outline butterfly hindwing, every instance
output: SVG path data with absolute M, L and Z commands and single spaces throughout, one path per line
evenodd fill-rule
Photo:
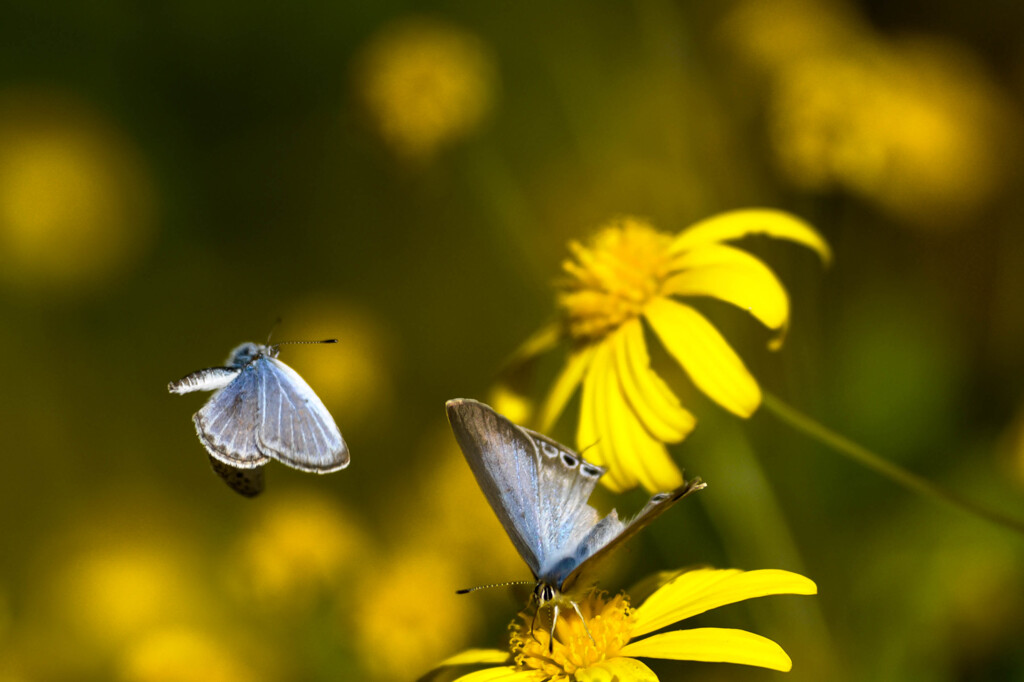
M 254 430 L 259 451 L 299 470 L 318 473 L 329 473 L 347 467 L 350 458 L 347 446 L 335 422 L 321 400 L 296 372 L 275 358 L 264 355 L 255 360 L 250 367 L 255 367 L 259 380 L 258 390 L 259 402 L 259 428 Z
M 261 452 L 256 436 L 256 429 L 259 419 L 256 390 L 258 379 L 253 367 L 249 366 L 241 370 L 229 384 L 215 393 L 210 399 L 194 416 L 194 422 L 200 439 L 211 456 L 235 467 L 252 468 L 266 463 L 270 459 Z
M 264 472 L 265 466 L 260 466 L 253 468 L 240 468 L 232 466 L 210 456 L 209 460 L 213 470 L 234 490 L 245 497 L 254 497 L 264 490 Z
M 570 572 L 563 576 L 556 576 L 564 586 L 572 584 L 580 574 L 634 535 L 684 497 L 707 486 L 698 477 L 670 492 L 657 494 L 651 497 L 645 506 L 631 519 L 625 522 L 618 519 L 617 513 L 613 510 L 585 536 L 577 547 L 574 558 L 578 563 Z
M 599 512 L 587 503 L 598 481 L 606 470 L 584 460 L 566 447 L 543 435 L 520 427 L 531 438 L 539 455 L 539 482 L 542 493 L 540 501 L 542 536 L 546 559 L 541 566 L 540 577 L 551 574 L 556 564 L 572 553 L 574 549 L 600 520 Z

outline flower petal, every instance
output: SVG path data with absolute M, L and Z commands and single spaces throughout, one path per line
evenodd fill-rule
M 513 666 L 498 667 L 481 669 L 456 678 L 453 682 L 539 682 L 547 678 L 542 671 L 519 671 Z
M 742 630 L 718 628 L 698 628 L 663 633 L 629 643 L 621 651 L 622 655 L 679 660 L 734 663 L 761 667 L 785 672 L 791 669 L 792 661 L 780 646 L 767 638 Z
M 620 388 L 628 401 L 630 406 L 645 428 L 655 439 L 667 443 L 679 442 L 694 428 L 696 421 L 692 414 L 683 408 L 669 387 L 651 370 L 641 321 L 636 319 L 624 324 L 609 340 L 614 345 L 615 369 Z
M 683 483 L 682 475 L 662 443 L 651 435 L 644 427 L 623 393 L 613 357 L 614 351 L 609 347 L 608 352 L 610 361 L 606 370 L 604 389 L 599 398 L 603 400 L 603 420 L 599 428 L 603 427 L 609 447 L 606 452 L 609 462 L 614 462 L 616 467 L 605 478 L 612 479 L 605 484 L 620 492 L 622 488 L 622 481 L 637 480 L 649 492 L 658 492 L 675 489 Z
M 635 472 L 623 466 L 619 458 L 621 454 L 629 452 L 619 448 L 614 440 L 622 432 L 616 432 L 609 419 L 613 416 L 609 409 L 609 392 L 612 367 L 611 347 L 607 344 L 598 344 L 584 380 L 577 440 L 577 444 L 581 451 L 586 450 L 585 458 L 597 465 L 607 467 L 609 471 L 601 480 L 606 486 L 617 492 L 634 487 L 637 482 Z
M 601 662 L 582 670 L 577 670 L 574 675 L 576 682 L 658 682 L 658 678 L 652 670 L 642 662 L 632 658 L 616 657 Z
M 510 358 L 506 361 L 506 365 L 516 365 L 533 358 L 555 348 L 562 339 L 562 327 L 560 323 L 552 322 L 538 330 L 524 341 L 514 352 Z
M 636 609 L 636 623 L 633 636 L 638 637 L 690 617 L 721 606 L 757 597 L 780 594 L 797 594 L 808 595 L 817 593 L 817 587 L 813 581 L 798 574 L 782 570 L 768 569 L 745 572 L 737 569 L 714 569 L 706 568 L 683 573 L 657 590 L 642 604 Z
M 673 261 L 673 265 L 679 272 L 669 278 L 662 289 L 665 295 L 698 296 L 711 296 L 745 309 L 770 329 L 785 330 L 789 316 L 789 303 L 787 294 L 778 279 L 770 269 L 754 256 L 733 247 L 721 245 L 710 245 L 679 254 Z M 781 345 L 781 334 L 769 345 L 774 349 Z
M 592 344 L 581 348 L 570 355 L 566 363 L 553 385 L 542 407 L 539 420 L 539 431 L 547 433 L 551 429 L 582 380 L 590 365 L 596 346 Z
M 827 243 L 816 230 L 804 221 L 789 213 L 773 209 L 742 209 L 722 213 L 698 222 L 679 233 L 671 247 L 672 253 L 679 253 L 703 245 L 737 239 L 753 234 L 762 234 L 799 243 L 815 251 L 826 265 L 831 261 L 831 250 Z
M 487 403 L 497 412 L 513 422 L 519 424 L 527 423 L 533 413 L 533 402 L 526 396 L 504 383 L 499 382 L 494 385 L 488 395 Z
M 645 307 L 645 315 L 654 331 L 670 354 L 678 361 L 699 389 L 724 408 L 742 417 L 749 417 L 761 403 L 761 392 L 756 382 L 743 363 L 721 335 L 703 316 L 690 306 L 659 296 Z
M 489 664 L 499 664 L 509 662 L 511 657 L 507 650 L 489 649 L 469 649 L 453 656 L 441 662 L 437 667 L 444 667 L 460 665 Z

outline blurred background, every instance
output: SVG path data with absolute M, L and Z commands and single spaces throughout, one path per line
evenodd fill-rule
M 0 484 L 0 681 L 55 680 L 411 680 L 466 646 L 500 646 L 525 595 L 502 589 L 456 597 L 456 588 L 529 576 L 480 494 L 448 430 L 442 403 L 451 397 L 487 398 L 501 362 L 554 312 L 552 287 L 570 239 L 584 239 L 613 215 L 637 214 L 670 233 L 721 210 L 751 206 L 781 207 L 814 223 L 835 249 L 835 264 L 824 272 L 808 250 L 756 238 L 742 243 L 777 271 L 792 296 L 792 331 L 780 353 L 765 350 L 765 332 L 739 311 L 711 311 L 765 389 L 897 463 L 998 509 L 1024 517 L 1024 209 L 1021 126 L 1024 109 L 1024 3 L 804 0 L 685 2 L 352 3 L 103 2 L 6 2 L 0 8 L 0 337 L 4 474 Z M 896 487 L 793 431 L 763 410 L 744 423 L 707 404 L 694 405 L 699 427 L 673 454 L 711 486 L 652 525 L 604 575 L 603 587 L 616 591 L 655 571 L 693 565 L 796 570 L 819 583 L 820 597 L 774 597 L 711 612 L 689 624 L 744 627 L 779 641 L 795 661 L 787 680 L 1024 680 L 1024 538 Z M 220 364 L 238 342 L 263 340 L 279 316 L 275 340 L 338 337 L 340 346 L 286 346 L 281 358 L 306 378 L 332 411 L 352 450 L 349 469 L 321 478 L 271 464 L 264 495 L 244 500 L 213 475 L 190 419 L 208 395 L 170 396 L 165 385 L 196 369 Z M 696 663 L 654 663 L 661 680 L 754 680 L 780 676 L 760 669 Z M 634 512 L 645 496 L 600 494 L 596 504 Z M 572 413 L 552 436 L 571 440 Z

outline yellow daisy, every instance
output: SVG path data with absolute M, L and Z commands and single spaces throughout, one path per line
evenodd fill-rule
M 413 160 L 426 160 L 442 147 L 475 131 L 486 118 L 492 107 L 497 87 L 497 68 L 490 50 L 483 41 L 471 33 L 442 21 L 420 17 L 407 17 L 387 26 L 374 37 L 364 49 L 356 64 L 357 87 L 369 115 L 381 136 L 398 155 Z
M 689 376 L 696 387 L 723 408 L 742 417 L 749 417 L 762 402 L 759 386 L 735 351 L 703 315 L 679 298 L 712 297 L 743 308 L 776 334 L 768 347 L 780 348 L 788 324 L 789 308 L 787 293 L 771 270 L 758 259 L 726 243 L 755 233 L 788 240 L 810 247 L 827 263 L 831 256 L 828 245 L 812 227 L 792 215 L 777 210 L 749 209 L 720 214 L 695 224 L 675 236 L 661 232 L 637 217 L 618 218 L 603 228 L 588 245 L 569 243 L 574 257 L 563 262 L 566 276 L 557 293 L 563 320 L 538 332 L 520 350 L 519 359 L 527 359 L 553 347 L 564 337 L 572 342 L 569 358 L 540 409 L 538 430 L 548 433 L 574 393 L 583 385 L 576 445 L 587 450 L 589 460 L 610 470 L 602 482 L 617 492 L 641 485 L 651 492 L 674 489 L 683 483 L 681 474 L 664 445 L 679 442 L 694 428 L 696 421 L 664 381 L 651 369 L 644 324 Z
M 632 608 L 626 595 L 611 597 L 599 592 L 590 593 L 579 605 L 586 626 L 572 609 L 563 610 L 556 625 L 553 645 L 544 627 L 531 631 L 531 616 L 523 614 L 512 624 L 509 650 L 480 649 L 465 651 L 443 662 L 441 666 L 497 664 L 459 677 L 456 682 L 522 681 L 581 682 L 608 680 L 656 682 L 658 678 L 639 658 L 735 663 L 787 671 L 793 666 L 790 658 L 776 642 L 744 630 L 706 627 L 653 633 L 680 621 L 718 607 L 762 596 L 781 594 L 817 594 L 816 584 L 804 576 L 781 570 L 742 571 L 705 568 L 678 574 L 652 593 L 639 607 Z

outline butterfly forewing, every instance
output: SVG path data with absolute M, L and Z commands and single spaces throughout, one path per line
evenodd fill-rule
M 253 432 L 257 435 L 259 448 L 262 452 L 300 470 L 319 473 L 329 473 L 346 467 L 349 462 L 349 452 L 337 426 L 321 400 L 295 371 L 275 358 L 262 356 L 253 363 L 259 367 L 259 428 Z
M 481 403 L 470 400 L 451 400 L 446 405 L 448 417 L 457 441 L 478 483 L 520 555 L 528 565 L 535 576 L 539 575 L 545 554 L 538 468 L 540 456 L 533 441 L 523 430 Z
M 240 369 L 233 367 L 213 367 L 194 372 L 179 380 L 168 384 L 169 393 L 182 394 L 198 391 L 218 390 L 228 385 L 238 376 Z
M 210 399 L 193 417 L 199 437 L 211 456 L 236 467 L 251 468 L 264 464 L 269 460 L 260 450 L 256 435 L 256 427 L 259 418 L 256 391 L 258 381 L 256 373 L 251 366 L 243 369 L 233 381 L 213 395 Z
M 547 437 L 516 425 L 484 404 L 471 400 L 452 400 L 447 403 L 448 416 L 457 440 L 481 488 L 512 541 L 539 581 L 564 591 L 574 583 L 582 571 L 632 536 L 687 494 L 704 487 L 698 478 L 671 492 L 655 495 L 633 519 L 623 523 L 614 509 L 602 519 L 597 511 L 588 504 L 588 499 L 605 470 L 584 460 L 577 454 Z

